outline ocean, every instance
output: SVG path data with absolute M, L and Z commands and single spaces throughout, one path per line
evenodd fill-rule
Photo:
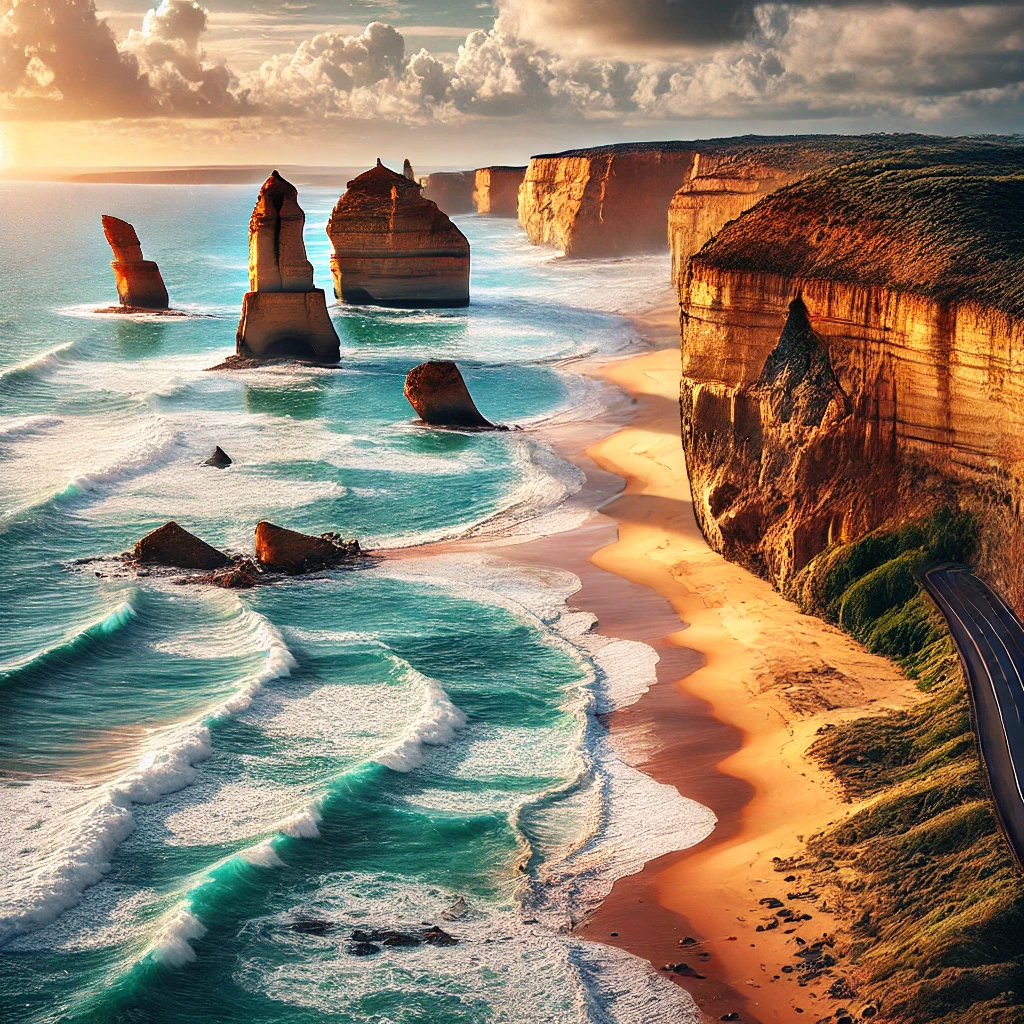
M 0 1016 L 6 1022 L 410 1022 L 696 1022 L 692 1000 L 641 960 L 570 933 L 619 878 L 654 857 L 700 842 L 715 824 L 710 812 L 626 765 L 596 715 L 636 700 L 655 679 L 656 654 L 644 645 L 597 636 L 592 617 L 565 607 L 580 582 L 570 573 L 525 566 L 487 552 L 487 540 L 558 533 L 580 523 L 583 475 L 544 440 L 553 428 L 598 416 L 624 396 L 575 369 L 578 359 L 626 351 L 635 341 L 627 315 L 650 305 L 666 287 L 667 256 L 572 263 L 528 244 L 515 222 L 469 216 L 456 219 L 473 244 L 472 306 L 429 312 L 331 306 L 342 345 L 341 367 L 206 372 L 231 351 L 247 274 L 247 226 L 257 188 L 0 183 L 6 225 L 0 276 L 0 791 Z M 171 577 L 128 573 L 113 557 L 170 518 L 219 548 L 250 553 L 258 519 L 315 534 L 331 529 L 392 553 L 358 569 L 338 569 L 242 592 L 176 584 Z M 401 391 L 406 371 L 427 358 L 456 359 L 484 416 L 523 429 L 479 434 L 419 426 Z M 100 214 L 131 220 L 185 318 L 94 314 L 117 300 Z M 325 225 L 336 192 L 300 189 L 316 283 L 331 293 Z M 434 925 L 457 941 L 391 946 L 360 956 L 352 932 L 392 929 L 419 938 Z M 218 444 L 236 461 L 225 471 L 201 465 Z M 474 536 L 474 551 L 434 542 Z

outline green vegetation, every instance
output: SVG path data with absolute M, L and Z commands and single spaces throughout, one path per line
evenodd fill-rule
M 789 277 L 844 281 L 914 292 L 939 301 L 974 300 L 1015 316 L 1024 315 L 1024 147 L 1019 140 L 958 139 L 937 147 L 926 140 L 902 151 L 813 174 L 768 196 L 710 240 L 694 261 L 721 269 L 777 273 Z
M 971 725 L 968 700 L 958 658 L 942 618 L 918 586 L 914 571 L 944 561 L 969 562 L 977 549 L 979 532 L 972 516 L 944 508 L 927 519 L 877 531 L 853 543 L 832 547 L 813 561 L 801 575 L 801 597 L 806 609 L 842 626 L 873 650 L 898 662 L 930 696 L 911 710 L 853 721 L 824 731 L 812 751 L 835 772 L 850 797 L 869 798 L 865 807 L 810 842 L 810 851 L 827 870 L 822 881 L 831 887 L 830 898 L 850 922 L 850 938 L 842 961 L 861 997 L 878 1002 L 884 1019 L 926 1024 L 1019 1024 L 1024 1015 L 1024 882 L 1001 836 L 986 791 Z

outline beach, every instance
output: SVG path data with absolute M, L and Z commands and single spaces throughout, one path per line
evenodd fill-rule
M 657 684 L 634 705 L 612 714 L 608 721 L 615 748 L 631 764 L 713 810 L 719 822 L 709 838 L 690 849 L 649 862 L 641 872 L 618 880 L 609 898 L 578 932 L 588 939 L 618 945 L 660 966 L 686 964 L 669 975 L 691 993 L 708 1020 L 738 1011 L 741 1020 L 772 1024 L 830 1015 L 845 1003 L 828 997 L 828 976 L 802 987 L 792 966 L 801 939 L 809 943 L 836 930 L 836 919 L 816 902 L 786 899 L 805 890 L 811 879 L 805 870 L 779 871 L 773 858 L 799 858 L 805 840 L 861 806 L 845 801 L 837 782 L 806 753 L 821 728 L 837 722 L 906 706 L 919 698 L 915 687 L 892 663 L 868 653 L 847 635 L 805 614 L 766 583 L 708 549 L 694 521 L 679 432 L 678 393 L 680 366 L 676 307 L 669 299 L 635 323 L 650 350 L 592 371 L 634 397 L 633 416 L 622 429 L 574 454 L 557 444 L 559 452 L 584 468 L 603 507 L 576 531 L 509 549 L 510 557 L 571 569 L 583 583 L 569 605 L 596 614 L 600 633 L 649 643 L 660 655 Z M 811 916 L 798 927 L 758 931 L 774 914 L 759 902 L 770 897 Z M 605 473 L 626 481 L 624 491 L 614 498 Z

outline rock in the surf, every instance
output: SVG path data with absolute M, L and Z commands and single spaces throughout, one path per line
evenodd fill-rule
M 233 461 L 220 446 L 216 446 L 212 455 L 204 461 L 204 465 L 220 468 L 225 468 L 233 464 Z
M 358 540 L 343 540 L 337 534 L 329 533 L 318 536 L 307 535 L 280 527 L 262 520 L 255 529 L 255 547 L 257 560 L 267 568 L 291 574 L 299 574 L 317 569 L 333 566 L 359 556 L 361 552 Z
M 256 586 L 263 582 L 263 570 L 252 558 L 237 558 L 224 567 L 217 569 L 205 576 L 196 578 L 192 578 L 183 582 L 198 584 L 206 584 L 227 589 L 248 589 Z
M 170 521 L 139 540 L 133 550 L 133 557 L 137 562 L 178 568 L 211 570 L 218 569 L 228 564 L 229 560 L 223 553 L 182 528 L 175 521 Z
M 138 237 L 134 228 L 130 223 L 108 215 L 102 215 L 103 230 L 114 256 L 112 267 L 121 306 L 128 309 L 163 310 L 168 308 L 168 293 L 157 264 L 153 261 L 144 259 Z
M 242 313 L 236 337 L 236 355 L 242 359 L 295 359 L 325 364 L 336 363 L 340 356 L 340 342 L 327 311 L 324 291 L 314 287 L 312 264 L 307 260 L 303 237 L 304 213 L 297 201 L 297 189 L 275 170 L 262 186 L 249 224 L 249 271 L 250 289 L 243 298 Z
M 404 388 L 405 396 L 423 422 L 429 425 L 468 428 L 494 428 L 494 424 L 484 418 L 475 405 L 457 365 L 451 361 L 431 361 L 414 367 L 407 375 Z
M 434 203 L 422 197 L 420 184 L 383 166 L 378 159 L 377 166 L 349 181 L 347 191 L 339 198 L 326 228 L 333 247 L 331 262 L 336 297 L 347 303 L 413 308 L 466 306 L 469 302 L 470 244 L 464 235 Z

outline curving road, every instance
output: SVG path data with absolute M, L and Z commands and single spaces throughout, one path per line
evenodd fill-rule
M 1024 625 L 1002 597 L 965 567 L 945 565 L 928 570 L 923 577 L 925 587 L 944 615 L 966 668 L 977 734 L 990 787 L 1002 828 L 1019 864 L 1024 865 Z

